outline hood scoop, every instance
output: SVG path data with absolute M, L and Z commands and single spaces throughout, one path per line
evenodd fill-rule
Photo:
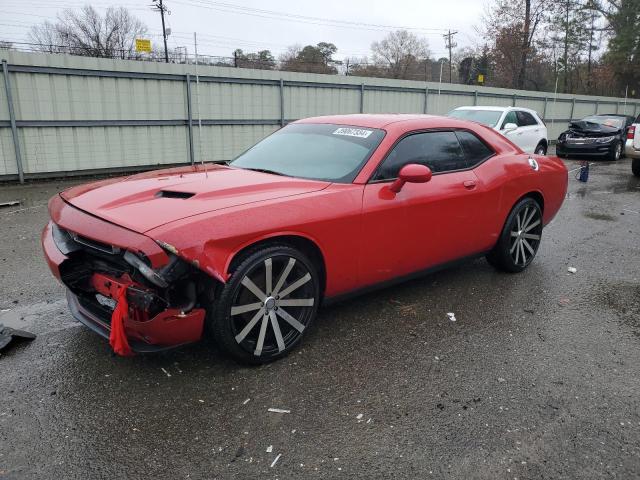
M 195 196 L 195 193 L 191 192 L 174 191 L 166 190 L 159 190 L 155 195 L 156 198 L 168 198 L 183 199 L 187 199 Z

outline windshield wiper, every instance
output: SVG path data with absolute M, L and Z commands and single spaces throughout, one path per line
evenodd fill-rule
M 286 176 L 286 175 L 280 172 L 275 171 L 267 169 L 258 168 L 240 167 L 241 168 L 248 170 L 264 173 L 282 176 Z

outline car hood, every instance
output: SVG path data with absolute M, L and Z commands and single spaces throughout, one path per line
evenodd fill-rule
M 72 188 L 60 194 L 64 200 L 77 208 L 95 216 L 137 232 L 142 233 L 165 224 L 191 216 L 222 209 L 322 190 L 331 184 L 326 182 L 294 178 L 217 165 L 204 166 L 200 165 L 145 173 L 124 178 L 104 180 Z
M 577 121 L 569 123 L 569 129 L 562 133 L 569 134 L 574 137 L 603 137 L 615 135 L 621 132 L 619 128 L 618 128 L 587 121 Z

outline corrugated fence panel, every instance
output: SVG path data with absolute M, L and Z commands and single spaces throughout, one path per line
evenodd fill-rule
M 12 75 L 14 106 L 17 118 L 27 120 L 131 120 L 184 119 L 186 115 L 185 90 L 185 82 L 144 79 L 96 77 L 49 74 L 16 73 Z
M 198 107 L 202 113 L 202 119 L 277 119 L 280 115 L 279 87 L 270 85 L 260 85 L 202 82 L 197 85 L 194 77 L 192 81 L 192 101 L 194 117 L 197 117 Z
M 17 174 L 17 167 L 15 159 L 14 149 L 11 131 L 9 128 L 0 128 L 0 176 L 5 175 L 13 175 Z
M 304 87 L 289 86 L 285 88 L 284 102 L 287 119 L 297 119 L 311 116 L 315 116 L 335 114 L 359 113 L 360 103 L 360 90 L 348 89 L 335 89 Z
M 595 113 L 640 114 L 639 100 L 583 96 L 415 81 L 230 68 L 116 60 L 62 55 L 33 54 L 2 50 L 8 65 L 23 168 L 26 176 L 129 167 L 139 168 L 204 160 L 215 161 L 231 159 L 279 127 L 280 123 L 309 116 L 356 113 L 362 110 L 366 113 L 423 113 L 444 114 L 461 105 L 518 106 L 534 109 L 544 117 L 552 140 L 565 128 L 570 118 L 577 119 Z M 0 178 L 17 175 L 17 161 L 11 131 L 3 76 L 0 86 Z M 201 142 L 197 118 L 203 121 Z M 189 112 L 192 120 L 191 136 L 189 126 Z M 199 87 L 196 81 L 196 71 L 200 76 Z
M 24 128 L 20 129 L 20 136 L 23 147 L 22 153 L 25 172 L 34 173 L 57 172 L 70 172 L 80 170 L 159 165 L 181 163 L 187 163 L 188 142 L 185 127 L 165 126 L 161 127 L 149 126 L 138 126 L 134 127 L 66 127 Z
M 364 111 L 367 113 L 423 113 L 424 94 L 420 93 L 392 91 L 366 90 L 364 100 Z

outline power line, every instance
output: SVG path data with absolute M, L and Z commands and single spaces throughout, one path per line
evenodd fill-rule
M 396 30 L 400 29 L 417 31 L 425 34 L 438 35 L 447 30 L 439 28 L 428 28 L 397 26 L 357 22 L 318 17 L 292 14 L 269 10 L 252 8 L 234 4 L 219 2 L 207 2 L 203 0 L 173 0 L 177 3 L 184 5 L 221 11 L 229 13 L 233 13 L 292 22 L 354 29 L 352 28 L 371 30 Z

